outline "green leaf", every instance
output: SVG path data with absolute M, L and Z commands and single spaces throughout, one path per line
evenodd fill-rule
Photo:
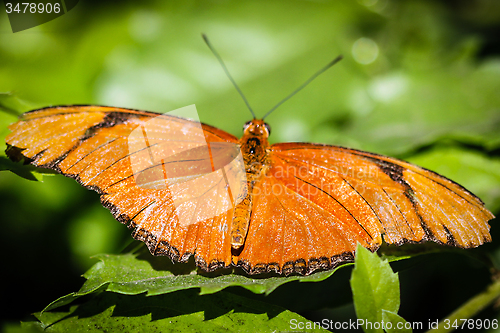
M 43 175 L 54 175 L 58 173 L 54 171 L 47 169 L 38 168 L 34 166 L 30 165 L 24 165 L 21 163 L 14 162 L 4 156 L 0 156 L 0 171 L 5 171 L 7 170 L 12 172 L 19 176 L 28 180 L 37 181 L 43 181 Z
M 43 325 L 38 321 L 36 321 L 36 317 L 35 319 L 34 317 L 32 321 L 22 321 L 19 326 L 19 322 L 14 325 L 4 325 L 2 333 L 33 333 L 44 332 Z
M 14 115 L 10 113 L 4 112 L 0 112 L 0 156 L 5 156 L 4 152 L 6 148 L 5 137 L 11 132 L 8 128 L 9 125 L 13 123 L 17 120 L 17 115 Z M 0 111 L 2 111 L 1 104 L 0 106 Z
M 385 331 L 388 333 L 412 333 L 411 325 L 405 320 L 400 316 L 397 313 L 386 310 L 382 310 L 382 319 L 384 323 Z
M 322 281 L 330 276 L 343 265 L 333 270 L 315 273 L 308 276 L 292 276 L 286 277 L 274 275 L 264 275 L 252 276 L 244 274 L 241 269 L 235 268 L 208 273 L 202 271 L 195 266 L 192 260 L 187 264 L 173 264 L 169 258 L 163 257 L 156 257 L 149 254 L 145 245 L 141 244 L 138 251 L 118 255 L 104 254 L 95 256 L 99 261 L 83 275 L 87 280 L 79 291 L 59 298 L 47 306 L 43 311 L 48 311 L 72 302 L 77 298 L 103 290 L 125 294 L 134 295 L 146 292 L 148 296 L 158 295 L 193 288 L 200 288 L 200 294 L 209 294 L 217 292 L 231 286 L 240 286 L 257 294 L 269 294 L 282 284 L 294 281 L 309 282 Z
M 7 113 L 16 117 L 23 112 L 30 110 L 33 107 L 28 103 L 20 99 L 15 94 L 7 92 L 0 92 L 0 111 Z
M 198 295 L 195 290 L 187 290 L 163 295 L 150 297 L 143 294 L 133 296 L 107 292 L 100 293 L 82 305 L 72 306 L 68 312 L 44 312 L 35 314 L 42 324 L 46 332 L 98 332 L 109 331 L 132 332 L 219 332 L 223 331 L 240 332 L 262 332 L 289 331 L 298 325 L 311 326 L 311 322 L 297 314 L 278 306 L 224 292 L 208 295 Z M 307 331 L 326 332 L 324 329 L 317 329 Z
M 174 263 L 168 258 L 161 256 L 152 256 L 147 249 L 146 244 L 136 241 L 137 246 L 129 252 L 117 255 L 103 254 L 93 257 L 100 260 L 83 275 L 87 280 L 79 291 L 60 297 L 48 305 L 43 311 L 49 311 L 68 304 L 83 296 L 103 291 L 107 291 L 131 295 L 145 293 L 149 296 L 158 295 L 193 288 L 200 288 L 200 295 L 215 293 L 232 286 L 239 286 L 258 294 L 269 294 L 282 285 L 293 281 L 306 282 L 320 282 L 331 276 L 341 267 L 352 265 L 352 262 L 338 267 L 333 270 L 317 272 L 308 276 L 280 276 L 275 274 L 247 275 L 239 268 L 234 268 L 208 273 L 196 267 L 192 260 L 185 264 L 181 263 Z M 388 261 L 397 261 L 412 257 L 404 252 L 398 254 L 393 250 Z
M 380 326 L 383 320 L 382 311 L 385 310 L 396 313 L 399 309 L 400 301 L 398 273 L 393 273 L 387 260 L 381 260 L 376 253 L 372 253 L 359 244 L 357 245 L 355 265 L 351 279 L 351 285 L 357 317 L 365 321 L 363 328 L 365 332 L 384 332 Z

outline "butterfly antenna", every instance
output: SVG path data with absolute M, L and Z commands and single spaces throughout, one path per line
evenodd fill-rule
M 244 101 L 246 105 L 250 111 L 254 119 L 256 118 L 255 114 L 246 98 L 234 80 L 230 74 L 221 57 L 220 56 L 211 44 L 208 38 L 205 34 L 201 34 L 205 42 L 219 62 L 224 70 L 226 74 Z
M 341 60 L 343 59 L 343 58 L 342 54 L 333 60 L 324 67 L 322 68 L 313 75 L 299 87 L 294 91 L 282 100 L 277 104 L 262 117 L 262 121 L 263 120 L 275 110 L 289 99 L 300 91 L 304 88 L 317 77 L 324 72 Z

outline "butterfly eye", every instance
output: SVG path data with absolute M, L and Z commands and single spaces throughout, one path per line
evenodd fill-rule
M 243 131 L 245 131 L 252 122 L 253 121 L 247 121 L 243 126 Z
M 264 125 L 268 133 L 269 136 L 271 133 L 271 129 L 270 125 L 269 125 L 266 123 L 264 123 Z

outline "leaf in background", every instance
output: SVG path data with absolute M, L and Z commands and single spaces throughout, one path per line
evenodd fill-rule
M 107 292 L 100 293 L 92 298 L 87 302 L 77 306 L 72 306 L 68 312 L 44 312 L 35 314 L 45 328 L 53 332 L 98 332 L 109 331 L 132 332 L 187 332 L 229 331 L 236 332 L 263 332 L 290 331 L 294 322 L 306 325 L 310 322 L 303 317 L 281 307 L 235 295 L 227 292 L 221 292 L 209 295 L 198 295 L 196 290 L 185 290 L 158 296 L 149 297 L 145 295 L 137 295 L 133 296 Z M 316 332 L 327 332 L 317 328 Z
M 351 279 L 351 285 L 354 303 L 358 320 L 364 320 L 363 330 L 366 332 L 383 332 L 381 326 L 383 319 L 383 310 L 389 311 L 395 314 L 398 312 L 400 304 L 400 298 L 398 274 L 393 272 L 387 260 L 381 260 L 376 253 L 372 253 L 359 244 L 357 245 L 355 264 Z
M 0 111 L 4 112 L 16 117 L 22 113 L 28 111 L 33 107 L 28 103 L 20 99 L 15 94 L 8 92 L 0 92 Z
M 32 320 L 34 321 L 22 321 L 19 329 L 19 324 L 18 326 L 17 324 L 15 330 L 14 328 L 9 330 L 9 326 L 4 326 L 4 333 L 34 333 L 45 332 L 41 323 L 41 322 Z
M 399 69 L 371 79 L 353 89 L 352 95 L 366 96 L 372 109 L 364 115 L 354 117 L 348 126 L 344 126 L 334 142 L 343 145 L 353 145 L 357 148 L 391 155 L 404 153 L 416 147 L 429 144 L 446 137 L 460 138 L 466 142 L 485 146 L 490 149 L 497 148 L 500 143 L 500 96 L 497 92 L 500 82 L 500 62 L 491 62 L 477 68 L 467 64 L 458 72 L 453 66 L 440 68 L 436 71 Z M 331 127 L 319 125 L 318 140 L 332 131 Z
M 43 181 L 43 175 L 54 175 L 58 173 L 48 169 L 38 168 L 34 166 L 30 165 L 24 165 L 21 163 L 17 163 L 12 161 L 6 157 L 0 155 L 0 172 L 8 170 L 25 179 L 33 181 Z
M 13 123 L 17 120 L 17 114 L 14 115 L 10 113 L 4 112 L 2 112 L 2 107 L 0 103 L 0 156 L 5 156 L 5 151 L 6 147 L 5 138 L 10 132 L 8 128 L 9 125 Z M 2 95 L 1 93 L 0 96 Z
M 494 212 L 500 210 L 500 159 L 488 156 L 483 153 L 468 149 L 456 147 L 438 147 L 409 158 L 409 161 L 441 174 L 460 184 L 482 199 L 489 210 Z

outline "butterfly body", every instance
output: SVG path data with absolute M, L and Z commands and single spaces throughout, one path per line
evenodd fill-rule
M 357 243 L 375 251 L 383 241 L 397 245 L 430 241 L 466 248 L 475 247 L 491 240 L 488 221 L 494 217 L 477 197 L 456 183 L 433 172 L 394 158 L 337 146 L 306 143 L 286 143 L 268 144 L 269 128 L 261 119 L 246 123 L 241 140 L 216 128 L 188 120 L 144 111 L 98 106 L 64 106 L 46 108 L 25 113 L 18 122 L 9 127 L 12 132 L 6 138 L 8 156 L 16 160 L 24 158 L 36 166 L 53 169 L 100 193 L 102 204 L 109 209 L 116 219 L 131 228 L 133 237 L 145 242 L 152 254 L 169 256 L 172 260 L 184 262 L 194 255 L 196 264 L 204 270 L 211 271 L 232 265 L 241 267 L 251 274 L 267 272 L 308 274 L 318 269 L 330 269 L 346 261 L 352 261 Z M 243 176 L 233 164 L 236 153 L 241 154 L 243 162 Z M 204 146 L 209 148 L 210 154 L 199 155 Z M 145 136 L 133 137 L 136 130 Z
M 250 222 L 253 198 L 253 190 L 256 182 L 268 172 L 270 164 L 270 155 L 268 138 L 270 133 L 269 126 L 261 120 L 253 120 L 245 124 L 244 129 L 244 134 L 240 140 L 241 150 L 244 162 L 246 175 L 247 189 L 245 197 L 240 199 L 234 210 L 231 232 L 231 245 L 234 250 L 238 250 L 243 245 Z

